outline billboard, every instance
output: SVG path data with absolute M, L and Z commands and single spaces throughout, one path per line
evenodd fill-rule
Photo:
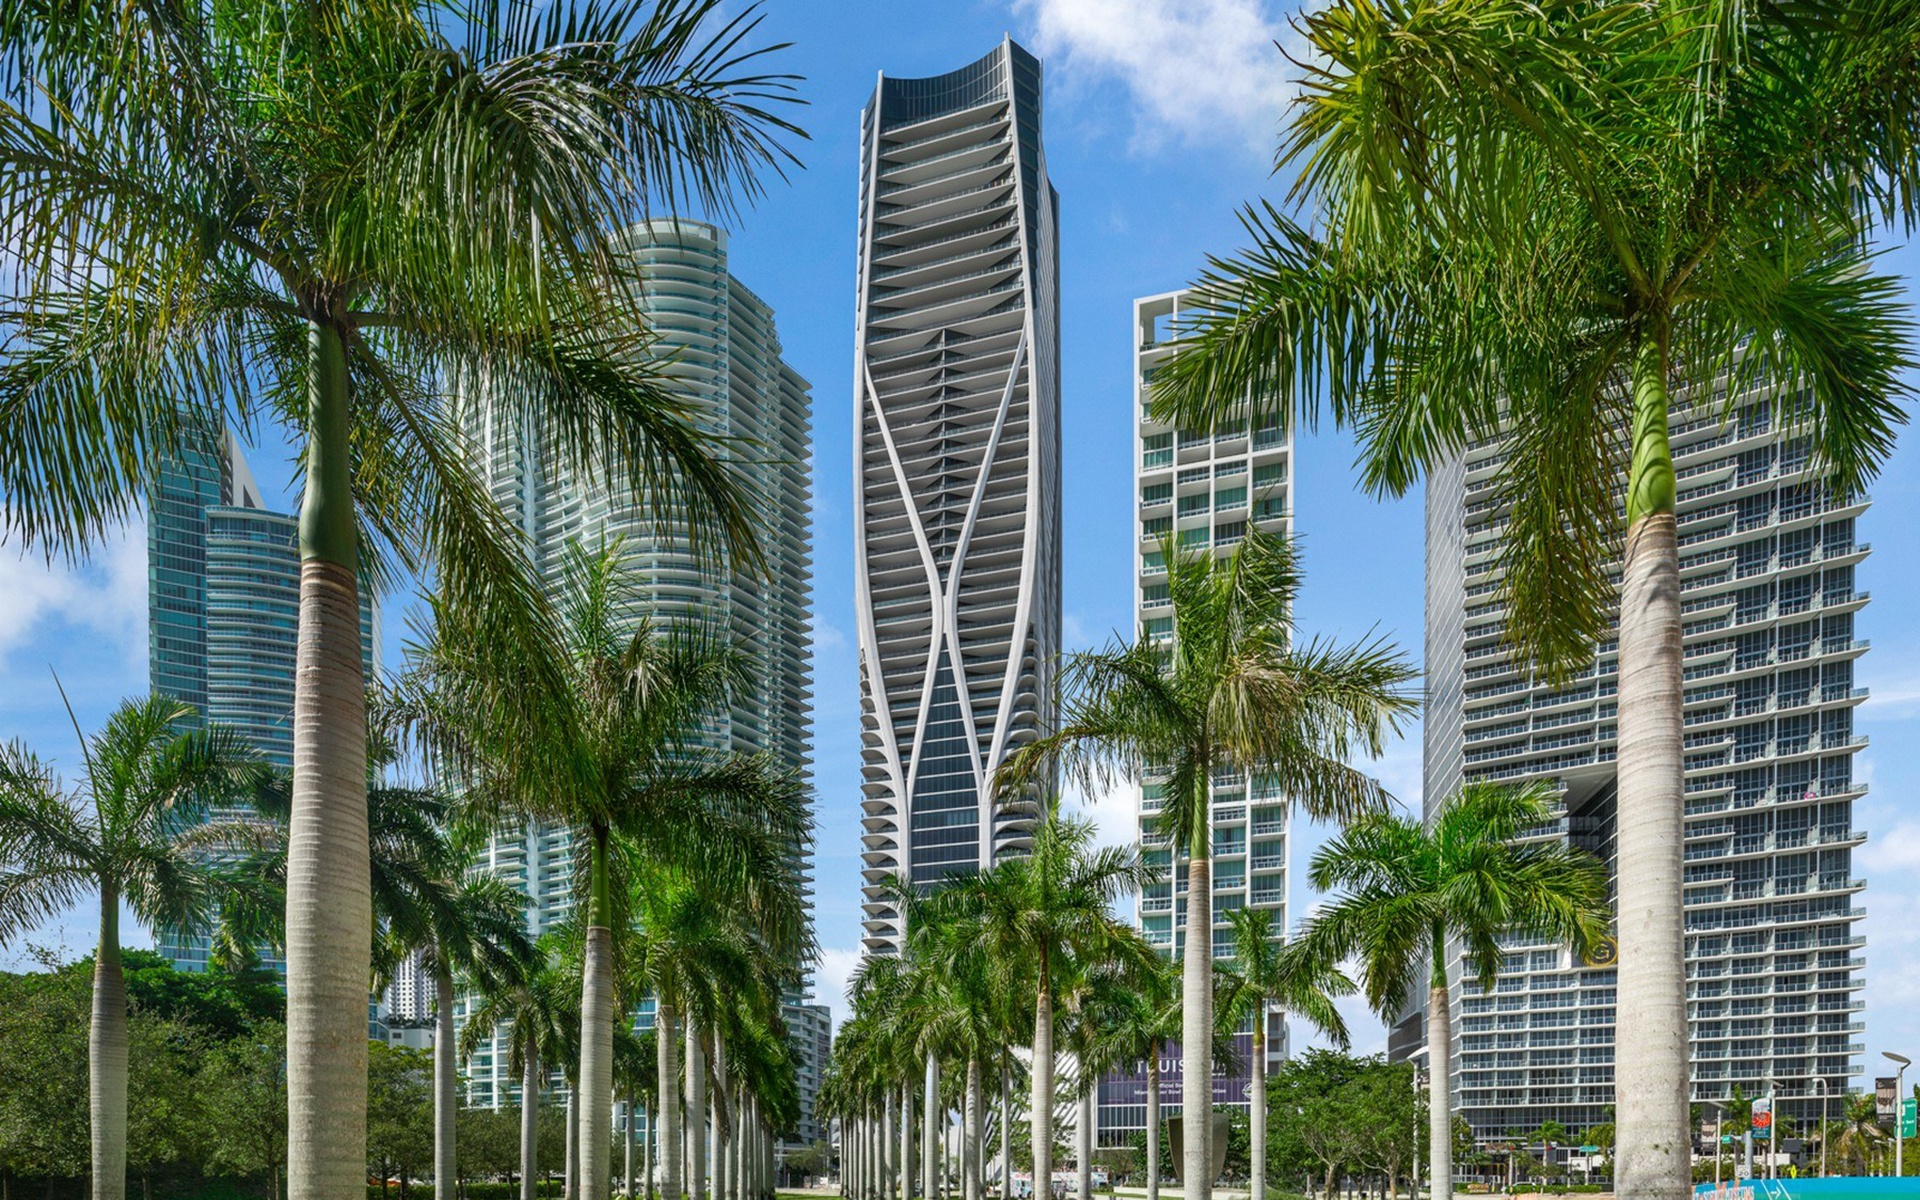
M 1883 1121 L 1891 1120 L 1895 1112 L 1895 1102 L 1899 1085 L 1898 1077 L 1877 1077 L 1875 1083 L 1875 1105 L 1876 1117 Z

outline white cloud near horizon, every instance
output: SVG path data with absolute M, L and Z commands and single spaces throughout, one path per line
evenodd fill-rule
M 1048 78 L 1073 88 L 1085 85 L 1088 76 L 1110 76 L 1124 84 L 1134 101 L 1132 146 L 1149 151 L 1168 142 L 1238 142 L 1257 154 L 1271 154 L 1287 101 L 1295 94 L 1294 69 L 1276 46 L 1298 42 L 1280 6 L 1261 0 L 1193 0 L 1176 6 L 1152 0 L 1011 0 L 1015 13 L 1030 22 L 1033 49 L 1057 67 Z
M 10 668 L 14 654 L 33 643 L 47 624 L 57 621 L 104 637 L 130 652 L 136 645 L 144 656 L 147 624 L 147 577 L 145 522 L 136 519 L 116 534 L 103 538 L 90 558 L 74 565 L 56 559 L 51 565 L 31 551 L 22 553 L 5 546 L 0 553 L 13 556 L 7 570 L 8 586 L 0 590 L 0 668 Z

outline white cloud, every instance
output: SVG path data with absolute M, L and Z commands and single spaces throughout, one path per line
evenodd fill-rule
M 823 947 L 819 955 L 815 993 L 816 1000 L 829 1006 L 836 1028 L 850 1017 L 851 1013 L 847 998 L 847 984 L 863 957 L 863 952 L 857 947 Z
M 1064 807 L 1068 813 L 1091 821 L 1096 829 L 1096 842 L 1102 846 L 1135 846 L 1138 841 L 1138 825 L 1135 787 L 1127 780 L 1117 780 L 1100 794 L 1090 795 L 1076 783 L 1070 783 L 1064 790 Z
M 1149 148 L 1166 141 L 1239 141 L 1261 154 L 1271 153 L 1286 103 L 1294 95 L 1293 69 L 1274 43 L 1292 45 L 1298 41 L 1277 7 L 1263 0 L 1192 0 L 1178 5 L 1158 0 L 1013 0 L 1014 11 L 1031 21 L 1034 50 L 1060 66 L 1049 78 L 1075 87 L 1076 72 L 1117 77 L 1133 96 L 1135 147 Z
M 57 621 L 110 639 L 117 647 L 144 649 L 147 620 L 147 576 L 145 527 L 136 520 L 114 537 L 105 538 L 89 559 L 75 566 L 57 560 L 51 565 L 32 553 L 18 554 L 7 573 L 8 585 L 0 591 L 0 666 L 36 639 L 49 623 Z

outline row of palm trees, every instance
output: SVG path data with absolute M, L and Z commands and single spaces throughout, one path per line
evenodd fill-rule
M 780 1003 L 811 951 L 798 865 L 811 835 L 806 799 L 795 774 L 767 760 L 703 745 L 701 731 L 743 683 L 737 653 L 695 625 L 645 620 L 638 583 L 617 545 L 592 553 L 574 547 L 566 567 L 563 637 L 544 671 L 500 658 L 446 608 L 410 652 L 410 669 L 385 696 L 371 774 L 381 775 L 404 745 L 435 777 L 461 780 L 459 790 L 377 783 L 367 793 L 373 987 L 413 956 L 434 980 L 436 1035 L 433 1068 L 435 1179 L 454 1179 L 460 1062 L 507 1023 L 513 1070 L 523 1079 L 523 1185 L 531 1198 L 536 1111 L 548 1068 L 563 1071 L 571 1108 L 568 1179 L 584 1197 L 609 1195 L 613 1095 L 657 1095 L 669 1199 L 680 1195 L 681 1078 L 686 1078 L 685 1113 L 720 1130 L 715 1195 L 741 1200 L 766 1184 L 771 1136 L 797 1116 L 797 1096 Z M 0 942 L 95 889 L 102 899 L 90 1062 L 96 1190 L 125 1170 L 127 1004 L 119 972 L 120 902 L 154 926 L 209 933 L 216 961 L 252 960 L 262 946 L 284 947 L 292 854 L 288 781 L 221 726 L 185 730 L 196 714 L 178 701 L 157 697 L 124 705 L 86 745 L 85 780 L 68 791 L 49 765 L 15 744 L 0 755 Z M 536 946 L 528 936 L 525 896 L 500 878 L 468 869 L 487 832 L 539 819 L 571 829 L 581 868 L 576 916 Z M 631 1016 L 643 995 L 655 999 L 654 1062 L 638 1066 Z M 463 989 L 477 998 L 468 1026 L 455 1037 L 455 996 Z M 495 684 L 503 680 L 559 680 L 551 693 Z M 700 1156 L 695 1156 L 685 1193 L 706 1195 Z
M 632 494 L 668 530 L 695 533 L 745 570 L 757 563 L 753 498 L 667 378 L 638 311 L 636 267 L 622 251 L 623 230 L 662 205 L 730 215 L 793 159 L 793 78 L 767 66 L 756 14 L 704 0 L 421 3 L 416 0 L 237 0 L 217 4 L 9 5 L 0 10 L 0 209 L 14 238 L 4 282 L 8 339 L 0 354 L 0 530 L 23 546 L 77 559 L 136 506 L 162 468 L 227 424 L 248 431 L 269 420 L 292 431 L 304 477 L 298 537 L 302 564 L 285 880 L 290 1200 L 337 1200 L 362 1188 L 366 1138 L 365 1004 L 377 924 L 370 862 L 368 735 L 358 592 L 403 570 L 431 577 L 447 613 L 517 662 L 530 695 L 546 700 L 566 686 L 556 614 L 462 435 L 462 407 L 480 403 L 524 426 L 528 451 Z M 611 910 L 623 902 L 621 871 L 665 840 L 698 846 L 729 822 L 634 824 L 580 773 L 519 796 L 581 797 L 581 858 L 593 868 L 584 917 L 583 1118 L 606 1118 L 616 1011 Z M 111 1120 L 96 1120 L 95 1198 L 123 1200 Z M 781 927 L 773 892 L 749 879 L 737 861 L 711 866 L 753 896 L 759 925 Z M 497 763 L 474 777 L 494 790 L 533 765 Z M 603 1187 L 607 1152 L 589 1139 L 583 1176 Z M 98 1002 L 111 1031 L 113 965 L 105 954 Z M 736 765 L 736 795 L 767 769 Z M 146 896 L 108 891 L 102 922 L 115 920 L 118 900 Z M 110 1066 L 125 1048 L 108 1042 L 97 1057 Z
M 1447 1045 L 1453 959 L 1483 991 L 1492 991 L 1506 936 L 1551 937 L 1585 959 L 1608 934 L 1611 920 L 1604 863 L 1547 836 L 1557 797 L 1548 787 L 1465 786 L 1427 822 L 1392 811 L 1379 784 L 1347 764 L 1357 750 L 1373 750 L 1410 706 L 1407 665 L 1384 641 L 1347 646 L 1299 638 L 1290 618 L 1301 579 L 1295 549 L 1286 538 L 1255 531 L 1224 556 L 1163 543 L 1172 630 L 1070 658 L 1060 728 L 1011 756 L 1001 782 L 1015 799 L 1061 764 L 1095 787 L 1120 771 L 1167 781 L 1147 843 L 1169 865 L 1184 850 L 1187 882 L 1186 952 L 1176 981 L 1150 946 L 1111 914 L 1114 901 L 1160 878 L 1158 867 L 1128 851 L 1093 848 L 1091 828 L 1049 809 L 1025 855 L 927 890 L 895 879 L 884 894 L 902 922 L 898 955 L 869 958 L 852 984 L 853 1017 L 836 1048 L 828 1104 L 851 1127 L 848 1192 L 858 1200 L 910 1195 L 915 1078 L 925 1071 L 921 1109 L 931 1147 L 943 1065 L 964 1071 L 962 1172 L 967 1200 L 981 1197 L 983 1073 L 998 1074 L 1004 1184 L 1015 1046 L 1031 1047 L 1029 1122 L 1036 1187 L 1050 1181 L 1057 1052 L 1073 1057 L 1081 1196 L 1088 1194 L 1092 1091 L 1101 1072 L 1146 1064 L 1149 1190 L 1158 1195 L 1159 1054 L 1172 1041 L 1181 1044 L 1183 1113 L 1210 1113 L 1219 1042 L 1235 1028 L 1252 1028 L 1253 1200 L 1264 1196 L 1267 1013 L 1281 1007 L 1343 1042 L 1348 1034 L 1335 1000 L 1356 990 L 1389 1022 L 1424 982 L 1431 1045 Z M 1209 880 L 1211 782 L 1222 767 L 1279 782 L 1293 803 L 1343 826 L 1312 860 L 1311 880 L 1332 898 L 1284 942 L 1265 910 L 1227 909 L 1233 956 L 1216 962 Z M 1435 1200 L 1450 1196 L 1452 1120 L 1445 1072 L 1430 1080 Z M 1211 1192 L 1211 1120 L 1185 1122 L 1180 1175 L 1189 1198 Z M 926 1195 L 938 1179 L 931 1156 L 919 1168 Z M 1356 962 L 1358 985 L 1342 972 Z
M 1618 640 L 1618 1010 L 1635 1032 L 1615 1045 L 1619 1193 L 1632 1200 L 1679 1195 L 1690 1184 L 1683 909 L 1683 679 L 1678 488 L 1668 436 L 1673 420 L 1720 420 L 1756 394 L 1812 445 L 1810 476 L 1842 496 L 1864 487 L 1887 458 L 1912 396 L 1912 330 L 1901 280 L 1877 268 L 1875 240 L 1909 234 L 1920 216 L 1920 10 L 1900 0 L 1818 0 L 1793 6 L 1686 0 L 1543 4 L 1530 0 L 1446 0 L 1412 6 L 1336 0 L 1299 18 L 1301 86 L 1275 160 L 1293 178 L 1286 205 L 1250 206 L 1243 218 L 1251 246 L 1215 260 L 1196 287 L 1184 344 L 1154 377 L 1153 419 L 1195 430 L 1254 417 L 1313 426 L 1323 408 L 1356 433 L 1368 490 L 1398 497 L 1475 446 L 1507 444 L 1490 479 L 1467 486 L 1503 532 L 1493 597 L 1514 661 L 1552 678 L 1591 670 L 1597 647 Z

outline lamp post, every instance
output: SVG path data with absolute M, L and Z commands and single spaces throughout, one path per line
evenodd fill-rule
M 1822 1101 L 1822 1115 L 1819 1129 L 1821 1150 L 1820 1167 L 1819 1176 L 1824 1179 L 1827 1175 L 1828 1109 L 1830 1089 L 1824 1077 L 1814 1079 L 1814 1084 L 1819 1090 Z
M 1714 1179 L 1716 1190 L 1720 1188 L 1722 1181 L 1722 1158 L 1721 1151 L 1722 1125 L 1724 1110 L 1720 1101 L 1702 1100 L 1703 1104 L 1711 1105 L 1715 1113 L 1715 1122 L 1712 1149 L 1715 1172 Z
M 1770 1077 L 1766 1080 L 1769 1118 L 1767 1149 L 1767 1178 L 1777 1178 L 1777 1153 L 1780 1141 L 1778 1106 L 1776 1100 L 1777 1080 Z
M 1911 1063 L 1911 1058 L 1892 1052 L 1883 1052 L 1883 1056 L 1897 1064 L 1897 1075 L 1894 1122 L 1895 1178 L 1903 1178 L 1903 1145 L 1905 1139 L 1901 1137 L 1902 1121 L 1906 1099 L 1904 1093 L 1904 1071 Z

